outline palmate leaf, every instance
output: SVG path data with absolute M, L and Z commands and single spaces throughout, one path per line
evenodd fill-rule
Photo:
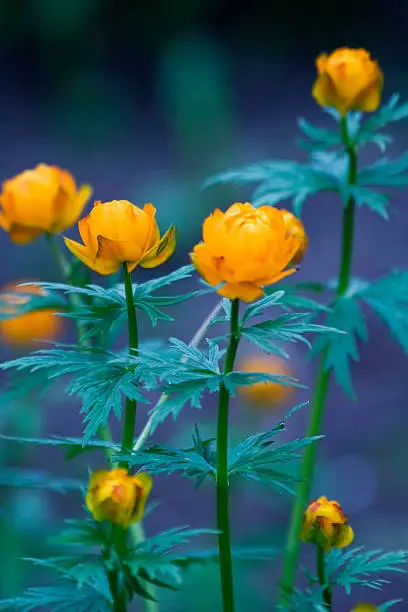
M 86 482 L 79 479 L 64 477 L 55 477 L 44 471 L 32 470 L 19 470 L 8 468 L 0 469 L 0 487 L 16 487 L 40 489 L 44 489 L 61 493 L 65 493 L 72 490 L 79 490 L 86 486 Z
M 402 566 L 408 563 L 408 551 L 400 550 L 389 552 L 384 552 L 380 550 L 367 551 L 362 547 L 346 550 L 333 550 L 326 557 L 326 570 L 327 580 L 334 584 L 342 586 L 349 595 L 351 588 L 355 585 L 365 586 L 374 589 L 380 589 L 390 581 L 382 577 L 382 574 L 389 572 L 404 573 L 408 570 Z
M 35 610 L 51 610 L 54 612 L 108 612 L 112 610 L 112 602 L 105 596 L 95 589 L 88 586 L 79 589 L 73 585 L 71 586 L 61 586 L 39 587 L 29 588 L 22 597 L 17 597 L 4 600 L 0 600 L 0 610 L 5 610 L 25 612 L 31 612 Z
M 355 398 L 352 386 L 350 370 L 350 359 L 357 361 L 359 358 L 357 343 L 358 338 L 363 341 L 367 341 L 368 335 L 364 319 L 359 306 L 358 301 L 354 295 L 339 297 L 332 307 L 332 312 L 329 313 L 326 320 L 326 325 L 342 330 L 347 333 L 339 334 L 331 334 L 323 335 L 316 340 L 313 346 L 312 355 L 323 353 L 325 371 L 333 369 L 335 377 L 338 383 L 351 398 Z
M 69 305 L 65 297 L 54 291 L 47 291 L 42 295 L 34 295 L 28 291 L 24 291 L 24 284 L 22 290 L 18 292 L 10 290 L 10 291 L 3 290 L 0 294 L 0 320 L 3 319 L 11 318 L 32 312 L 44 310 L 49 310 L 62 312 L 68 309 Z M 32 285 L 37 283 L 29 283 Z
M 294 495 L 294 485 L 300 480 L 290 472 L 293 464 L 302 457 L 301 449 L 315 442 L 323 436 L 299 439 L 276 446 L 274 438 L 285 429 L 287 420 L 293 413 L 305 404 L 301 404 L 291 411 L 286 418 L 271 430 L 250 436 L 229 452 L 228 467 L 228 472 L 230 476 L 236 475 L 271 486 L 281 493 L 284 491 Z M 289 468 L 286 472 L 285 467 Z
M 298 121 L 298 126 L 308 139 L 308 140 L 299 140 L 300 147 L 301 146 L 309 151 L 320 151 L 331 148 L 335 146 L 340 146 L 342 143 L 341 134 L 339 130 L 326 129 L 315 126 L 301 117 Z
M 14 442 L 32 445 L 48 446 L 53 447 L 64 447 L 67 451 L 67 459 L 70 459 L 86 451 L 95 450 L 111 450 L 114 452 L 118 453 L 120 449 L 120 445 L 103 440 L 88 440 L 85 444 L 83 438 L 60 437 L 42 438 L 11 436 L 0 434 L 0 439 L 6 440 Z
M 177 449 L 168 447 L 161 445 L 152 445 L 148 448 L 125 456 L 120 456 L 117 460 L 125 460 L 131 465 L 136 465 L 141 469 L 145 470 L 152 474 L 163 473 L 170 474 L 178 471 L 182 473 L 182 477 L 192 478 L 196 480 L 196 487 L 197 489 L 208 476 L 216 477 L 216 458 L 215 453 L 212 447 L 214 439 L 206 440 L 202 440 L 197 426 L 195 426 L 195 431 L 193 435 L 193 447 L 185 449 Z
M 321 325 L 310 323 L 311 315 L 308 313 L 285 313 L 272 320 L 269 320 L 253 325 L 248 326 L 244 325 L 241 330 L 242 335 L 248 340 L 253 343 L 266 352 L 277 354 L 287 358 L 287 353 L 279 346 L 283 342 L 301 342 L 306 344 L 310 349 L 311 345 L 305 334 L 312 333 L 322 333 L 324 338 L 326 334 L 343 336 L 342 328 L 330 324 L 332 322 L 328 316 L 327 323 L 330 325 Z
M 212 536 L 217 535 L 218 531 L 207 529 L 190 529 L 186 527 L 177 527 L 163 532 L 134 545 L 122 562 L 125 569 L 125 574 L 134 580 L 130 583 L 139 589 L 138 595 L 147 599 L 153 599 L 144 588 L 140 581 L 160 587 L 174 590 L 179 588 L 182 582 L 182 574 L 181 570 L 189 558 L 188 554 L 174 552 L 175 548 L 187 543 L 193 538 L 203 535 Z
M 358 294 L 380 317 L 388 326 L 392 334 L 402 347 L 405 353 L 408 353 L 408 271 L 400 271 L 396 270 L 387 276 L 366 284 Z
M 285 601 L 277 605 L 276 610 L 280 612 L 327 612 L 327 608 L 323 602 L 323 587 L 317 587 L 312 589 L 303 590 L 296 588 L 291 593 L 286 595 Z
M 374 163 L 360 170 L 358 174 L 358 185 L 364 187 L 398 187 L 408 185 L 408 151 L 392 161 L 387 157 L 382 157 Z
M 43 370 L 47 372 L 48 378 L 52 379 L 65 375 L 73 377 L 66 389 L 68 394 L 78 396 L 82 401 L 81 413 L 85 415 L 84 443 L 88 441 L 100 428 L 106 424 L 112 411 L 120 421 L 123 402 L 123 395 L 141 402 L 148 403 L 137 387 L 139 382 L 129 367 L 128 359 L 121 353 L 117 354 L 99 349 L 89 347 L 56 345 L 56 348 L 39 350 L 26 357 L 3 363 L 0 368 L 6 371 L 11 369 L 33 373 Z
M 398 105 L 400 96 L 397 94 L 393 94 L 387 102 L 375 113 L 371 115 L 363 122 L 356 135 L 355 140 L 358 144 L 363 144 L 371 141 L 376 134 L 377 131 L 385 127 L 390 123 L 399 121 L 408 117 L 408 102 Z

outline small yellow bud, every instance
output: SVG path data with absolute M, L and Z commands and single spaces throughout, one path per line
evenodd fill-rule
M 127 469 L 117 468 L 109 471 L 103 470 L 95 472 L 91 476 L 86 496 L 86 506 L 96 521 L 107 521 L 121 526 L 126 529 L 130 524 L 140 521 L 143 515 L 147 498 L 152 488 L 152 479 L 147 473 L 140 473 L 133 476 L 128 474 Z
M 300 536 L 303 542 L 312 542 L 323 548 L 328 552 L 333 548 L 342 548 L 347 546 L 353 541 L 354 535 L 352 528 L 347 523 L 347 518 L 338 502 L 334 501 L 329 501 L 326 497 L 322 496 L 310 504 L 304 514 L 303 524 Z
M 366 603 L 360 603 L 351 610 L 351 612 L 379 612 L 379 608 L 376 606 L 372 604 Z

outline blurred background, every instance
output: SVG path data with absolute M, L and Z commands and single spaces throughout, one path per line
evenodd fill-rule
M 127 199 L 139 205 L 151 200 L 157 207 L 162 229 L 175 222 L 179 229 L 178 251 L 166 265 L 167 272 L 188 262 L 188 252 L 200 236 L 201 220 L 215 208 L 250 198 L 250 191 L 225 186 L 202 190 L 201 183 L 211 173 L 266 158 L 304 159 L 304 152 L 296 147 L 298 116 L 323 125 L 331 122 L 310 97 L 317 54 L 343 45 L 365 47 L 378 59 L 385 74 L 384 100 L 397 90 L 407 98 L 407 50 L 408 4 L 402 1 L 284 2 L 207 0 L 0 0 L 0 133 L 0 173 L 2 180 L 43 162 L 71 170 L 79 183 L 92 183 L 96 200 Z M 408 410 L 407 359 L 377 317 L 367 312 L 370 338 L 353 370 L 358 401 L 353 403 L 333 384 L 329 397 L 324 441 L 320 444 L 316 493 L 337 499 L 345 510 L 356 533 L 356 545 L 388 549 L 408 546 L 408 489 L 406 483 Z M 50 531 L 57 533 L 64 518 L 84 515 L 80 492 L 51 493 L 32 487 L 0 488 L 0 596 L 18 594 L 25 586 L 46 582 L 48 577 L 18 561 L 19 557 L 42 556 Z M 388 224 L 367 209 L 358 211 L 353 274 L 370 279 L 407 265 L 408 215 L 405 192 L 396 192 Z M 237 482 L 233 488 L 233 538 L 236 543 L 282 545 L 291 501 L 269 490 Z M 56 386 L 44 397 L 33 394 L 29 401 L 17 407 L 4 400 L 0 406 L 0 431 L 22 435 L 80 435 L 78 404 L 63 395 L 63 385 Z M 337 274 L 341 207 L 335 196 L 318 196 L 306 202 L 303 219 L 310 238 L 310 249 L 296 280 L 325 280 Z M 195 493 L 191 482 L 174 477 L 156 479 L 153 499 L 161 504 L 146 520 L 147 533 L 178 525 L 214 526 L 214 499 L 211 485 Z M 3 259 L 0 278 L 1 285 L 23 279 L 59 280 L 59 273 L 43 237 L 25 247 L 13 245 L 4 231 L 0 236 Z M 87 468 L 103 464 L 87 455 L 67 465 L 59 451 L 0 444 L 0 470 L 24 468 L 86 480 Z M 272 610 L 280 563 L 278 558 L 272 562 L 237 564 L 238 612 Z M 188 573 L 182 593 L 162 597 L 162 612 L 219 610 L 217 567 L 204 566 Z M 147 321 L 141 321 L 144 338 L 179 336 L 187 341 L 214 303 L 213 296 L 177 308 L 177 324 L 162 324 L 152 331 Z M 194 419 L 206 435 L 213 435 L 215 410 L 211 399 L 200 413 L 188 408 L 176 424 L 168 422 L 154 438 L 172 445 L 190 445 Z M 232 411 L 232 440 L 269 428 L 286 412 L 284 404 L 265 410 L 252 407 L 241 397 Z M 386 586 L 384 593 L 355 593 L 351 602 L 363 599 L 378 602 L 408 595 L 408 579 L 403 577 Z M 306 362 L 307 352 L 301 347 L 292 348 L 291 371 L 309 386 L 313 382 L 314 364 Z M 407 147 L 408 123 L 400 125 L 389 154 L 398 155 Z M 303 434 L 308 409 L 293 418 L 287 437 Z M 281 399 L 286 407 L 311 397 L 308 390 Z M 0 349 L 2 360 L 22 351 L 3 342 Z M 66 322 L 61 339 L 73 340 L 73 331 Z M 352 608 L 339 593 L 337 610 Z M 249 355 L 250 347 L 242 345 L 241 356 Z M 183 287 L 197 286 L 195 279 Z

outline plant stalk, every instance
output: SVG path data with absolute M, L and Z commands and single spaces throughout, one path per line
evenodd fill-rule
M 332 593 L 331 586 L 327 584 L 325 569 L 325 552 L 323 548 L 317 545 L 317 569 L 318 577 L 320 585 L 324 588 L 323 593 L 323 599 L 326 609 L 332 611 Z
M 128 271 L 126 263 L 123 263 L 123 269 L 128 321 L 129 345 L 129 353 L 136 356 L 138 349 L 138 330 L 136 313 L 133 294 L 133 287 L 130 273 Z M 125 414 L 122 439 L 122 454 L 132 450 L 136 419 L 136 413 L 137 405 L 136 401 L 126 397 L 125 408 Z M 121 463 L 121 467 L 128 467 L 127 461 Z
M 300 540 L 299 536 L 302 525 L 304 509 L 309 499 L 314 473 L 316 454 L 316 447 L 314 443 L 305 449 L 300 471 L 300 480 L 297 490 L 297 496 L 293 503 L 288 533 L 281 586 L 282 590 L 280 602 L 284 603 L 284 597 L 293 591 L 300 550 Z M 342 235 L 341 258 L 337 287 L 334 302 L 346 295 L 350 281 L 353 248 L 354 230 L 355 201 L 353 195 L 348 195 L 344 206 Z M 320 361 L 316 382 L 314 395 L 307 433 L 308 438 L 320 435 L 322 429 L 326 400 L 330 382 L 331 372 L 325 368 L 326 351 L 323 351 Z M 341 130 L 344 147 L 347 154 L 349 163 L 348 172 L 348 187 L 356 185 L 357 173 L 357 157 L 355 148 L 349 137 L 346 118 L 341 119 Z
M 219 555 L 223 612 L 234 612 L 233 572 L 230 536 L 229 513 L 228 453 L 229 400 L 229 393 L 224 383 L 221 383 L 219 394 L 217 432 L 217 525 L 219 532 Z M 229 345 L 225 360 L 223 373 L 227 374 L 232 371 L 239 341 L 239 299 L 231 301 L 231 321 L 230 326 L 231 332 Z

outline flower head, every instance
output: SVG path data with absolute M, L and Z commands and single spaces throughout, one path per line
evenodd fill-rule
M 225 283 L 218 291 L 219 294 L 230 299 L 238 298 L 247 302 L 251 302 L 262 296 L 264 287 L 278 281 L 295 271 L 294 267 L 287 268 L 296 255 L 300 246 L 295 235 L 288 232 L 282 211 L 271 206 L 254 207 L 249 203 L 235 203 L 225 213 L 217 208 L 203 223 L 203 241 L 195 246 L 191 255 L 192 261 L 199 273 L 210 285 L 215 286 Z
M 143 515 L 147 498 L 152 488 L 152 478 L 145 473 L 140 473 L 133 476 L 128 474 L 127 469 L 117 468 L 109 471 L 105 470 L 94 472 L 91 476 L 86 496 L 86 506 L 96 521 L 106 521 L 120 525 L 125 529 L 131 524 L 140 520 Z
M 3 182 L 0 197 L 0 226 L 9 233 L 10 238 L 16 243 L 23 244 L 31 242 L 41 233 L 60 233 L 75 224 L 91 194 L 91 189 L 88 185 L 77 189 L 75 181 L 70 173 L 55 166 L 39 164 L 36 168 L 22 172 L 16 176 Z
M 0 317 L 6 315 L 4 318 L 0 318 L 0 335 L 5 342 L 11 345 L 21 347 L 32 347 L 39 341 L 48 341 L 55 340 L 58 336 L 62 327 L 62 318 L 55 315 L 55 310 L 49 308 L 45 308 L 22 314 L 18 314 L 21 308 L 30 302 L 32 296 L 46 295 L 46 292 L 41 288 L 35 285 L 25 285 L 20 287 L 18 283 L 7 285 L 0 291 Z
M 266 382 L 257 382 L 250 385 L 239 387 L 239 395 L 251 405 L 257 408 L 262 408 L 267 410 L 277 408 L 289 400 L 293 392 L 293 388 L 287 385 L 283 385 L 277 382 L 268 381 Z M 275 374 L 290 376 L 291 373 L 285 361 L 275 356 L 259 354 L 249 356 L 239 364 L 239 369 L 244 372 Z
M 165 262 L 173 253 L 176 245 L 175 229 L 173 225 L 160 239 L 159 229 L 155 218 L 156 210 L 152 204 L 148 203 L 142 209 L 125 200 L 113 201 L 104 203 L 97 201 L 89 215 L 79 221 L 78 226 L 83 244 L 65 238 L 66 246 L 77 258 L 94 271 L 104 275 L 112 274 L 118 270 L 122 263 L 127 263 L 129 273 L 138 265 L 147 268 L 153 268 Z
M 344 116 L 349 110 L 357 110 L 369 112 L 375 111 L 379 107 L 383 84 L 383 74 L 377 62 L 371 59 L 370 55 L 365 49 L 352 49 L 345 47 L 336 50 L 329 55 L 322 53 L 316 60 L 318 75 L 312 90 L 312 95 L 320 105 L 335 108 Z
M 360 603 L 351 610 L 351 612 L 379 612 L 379 608 L 376 606 L 372 604 L 366 603 Z
M 304 515 L 303 524 L 300 537 L 305 542 L 313 542 L 324 549 L 328 552 L 332 548 L 342 548 L 347 546 L 352 542 L 354 535 L 352 528 L 347 523 L 347 519 L 340 505 L 335 501 L 329 501 L 326 497 L 322 496 L 310 504 Z

